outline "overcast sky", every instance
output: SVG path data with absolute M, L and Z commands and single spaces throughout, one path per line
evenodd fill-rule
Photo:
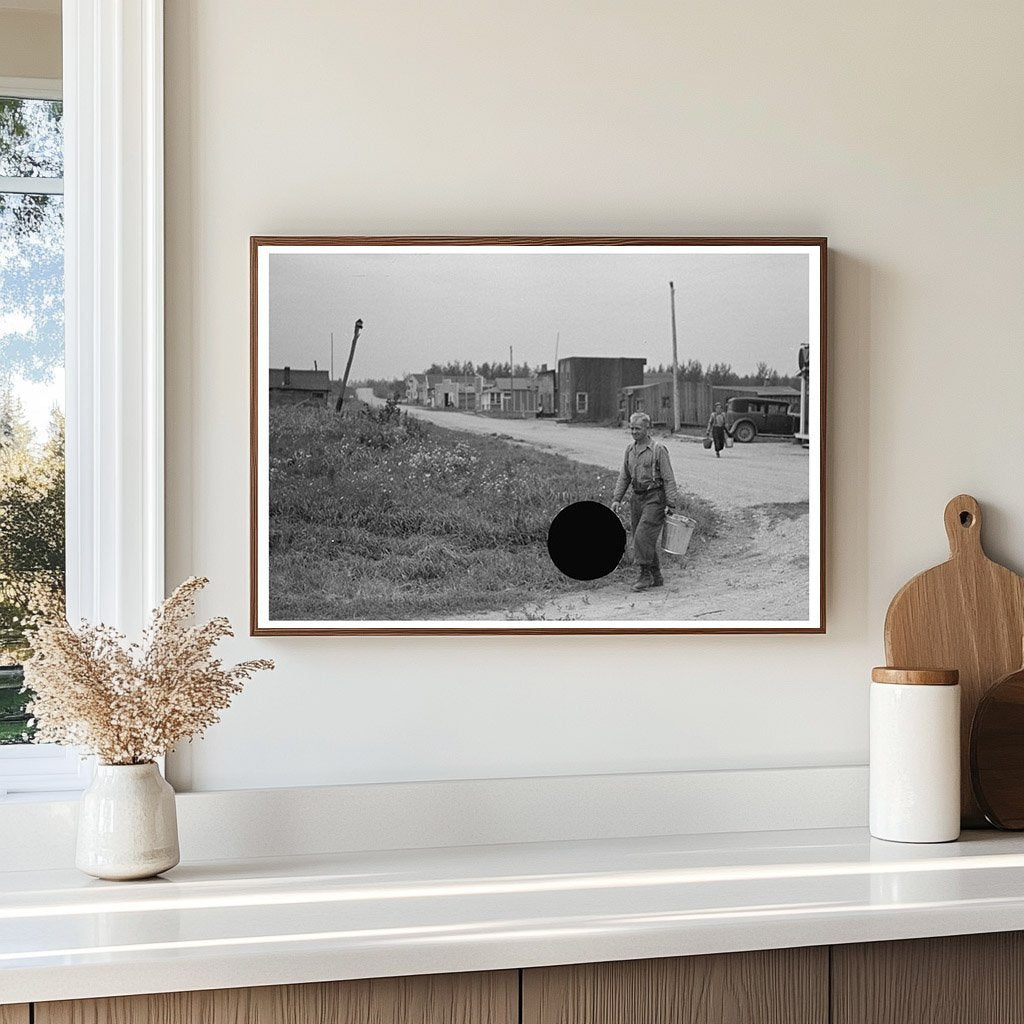
M 795 374 L 798 345 L 808 340 L 808 256 L 804 254 L 764 254 L 685 252 L 646 254 L 536 251 L 497 254 L 444 252 L 417 254 L 395 250 L 379 255 L 342 249 L 329 253 L 270 253 L 269 262 L 270 366 L 331 369 L 330 331 L 335 335 L 335 377 L 342 376 L 356 318 L 364 320 L 350 379 L 399 377 L 423 370 L 435 361 L 506 362 L 512 344 L 516 363 L 554 365 L 557 331 L 559 356 L 641 356 L 652 366 L 672 363 L 669 280 L 675 281 L 679 360 L 731 363 L 736 373 L 749 373 L 761 359 L 783 374 Z

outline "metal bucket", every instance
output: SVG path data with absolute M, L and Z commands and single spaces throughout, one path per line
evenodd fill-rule
M 671 513 L 666 516 L 663 530 L 661 547 L 666 553 L 680 556 L 686 553 L 694 531 L 697 525 L 696 521 L 678 513 Z

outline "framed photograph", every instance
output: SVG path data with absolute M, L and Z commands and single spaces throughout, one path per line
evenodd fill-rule
M 252 237 L 251 242 L 251 630 L 253 634 L 820 633 L 825 631 L 826 240 L 822 238 L 422 237 Z

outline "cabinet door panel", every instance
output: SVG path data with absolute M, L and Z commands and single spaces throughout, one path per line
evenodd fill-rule
M 0 1024 L 29 1024 L 30 1018 L 28 1004 L 12 1005 L 0 1006 Z
M 955 1024 L 1009 1024 L 1024 1021 L 1024 933 L 995 933 L 987 934 L 833 946 L 832 951 L 832 1000 L 834 1024 Z
M 35 1024 L 518 1024 L 518 979 L 516 971 L 497 972 L 427 976 L 149 995 L 36 1004 Z
M 523 972 L 523 1024 L 826 1024 L 828 1017 L 828 949 L 819 947 L 532 969 Z

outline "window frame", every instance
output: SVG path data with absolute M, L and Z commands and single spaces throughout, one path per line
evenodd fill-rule
M 587 414 L 589 411 L 589 393 L 584 391 L 579 391 L 575 393 L 576 411 L 578 413 Z
M 139 635 L 149 611 L 164 597 L 163 0 L 109 0 L 100 6 L 88 0 L 63 0 L 63 81 L 57 84 L 64 103 L 66 470 L 66 590 L 69 621 L 84 618 L 113 624 L 129 635 Z M 92 759 L 82 760 L 77 751 L 40 745 L 14 745 L 0 750 L 0 793 L 58 793 L 85 787 L 92 776 Z M 52 80 L 2 79 L 3 84 L 54 89 Z

